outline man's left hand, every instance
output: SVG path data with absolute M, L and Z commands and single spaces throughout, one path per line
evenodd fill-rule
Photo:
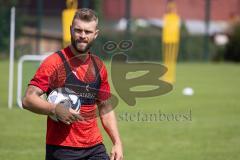
M 123 154 L 122 145 L 120 144 L 117 144 L 113 145 L 110 155 L 110 160 L 123 160 Z

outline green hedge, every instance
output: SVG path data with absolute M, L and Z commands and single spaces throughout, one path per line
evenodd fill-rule
M 162 49 L 161 34 L 159 30 L 159 33 L 146 35 L 148 34 L 131 33 L 133 34 L 130 36 L 124 36 L 124 33 L 102 33 L 97 40 L 93 46 L 93 52 L 97 53 L 99 57 L 106 58 L 106 59 L 111 57 L 111 55 L 117 52 L 121 52 L 120 50 L 116 50 L 116 51 L 110 53 L 106 53 L 103 49 L 103 46 L 106 42 L 111 41 L 118 43 L 122 40 L 124 40 L 128 39 L 132 40 L 134 45 L 133 45 L 132 49 L 126 52 L 125 52 L 129 57 L 130 59 L 134 60 L 138 60 L 143 61 L 141 60 L 152 61 L 161 61 L 162 59 Z M 179 52 L 178 61 L 201 61 L 203 60 L 204 50 L 203 48 L 204 44 L 204 37 L 200 35 L 195 36 L 186 34 L 185 35 L 183 34 L 181 38 L 181 42 L 179 48 Z M 210 41 L 210 53 L 208 59 L 211 60 L 213 55 L 214 55 L 215 47 Z
M 0 2 L 0 38 L 0 52 L 1 56 L 6 56 L 9 50 L 10 32 L 10 26 L 11 8 L 12 6 L 16 6 L 18 2 L 18 0 L 10 0 L 8 1 L 4 1 Z M 16 7 L 16 17 L 15 26 L 16 24 L 15 31 L 15 36 L 16 38 L 19 36 L 21 23 L 22 17 L 21 19 L 21 14 L 17 14 L 18 10 Z

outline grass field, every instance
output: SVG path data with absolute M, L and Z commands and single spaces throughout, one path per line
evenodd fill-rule
M 125 160 L 149 160 L 153 159 L 158 160 L 233 160 L 240 159 L 239 149 L 240 147 L 240 64 L 210 63 L 180 63 L 177 67 L 177 81 L 173 91 L 163 96 L 141 99 L 137 99 L 137 105 L 134 107 L 129 107 L 122 100 L 116 110 L 119 121 L 119 127 L 124 146 Z M 0 124 L 1 128 L 0 135 L 0 160 L 11 160 L 15 159 L 22 160 L 44 160 L 46 117 L 33 114 L 27 111 L 15 107 L 11 110 L 7 109 L 8 64 L 7 61 L 0 61 L 1 76 L 0 81 Z M 191 119 L 179 121 L 168 120 L 152 121 L 145 122 L 143 118 L 139 121 L 132 121 L 122 117 L 125 112 L 132 114 L 140 112 L 147 115 L 160 112 L 167 114 L 187 114 L 191 110 Z M 196 93 L 192 96 L 183 96 L 181 92 L 183 88 L 188 86 L 192 87 Z M 29 69 L 24 73 L 26 83 L 34 72 L 34 67 L 28 67 Z M 109 152 L 111 146 L 110 141 L 104 132 L 105 143 Z

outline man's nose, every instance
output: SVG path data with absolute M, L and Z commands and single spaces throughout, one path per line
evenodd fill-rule
M 83 31 L 81 32 L 80 33 L 80 38 L 85 38 L 86 37 L 86 33 Z

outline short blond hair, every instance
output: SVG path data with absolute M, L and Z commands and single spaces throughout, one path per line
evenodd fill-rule
M 98 18 L 96 12 L 94 10 L 87 8 L 80 8 L 82 9 L 78 9 L 75 14 L 73 20 L 74 21 L 76 19 L 82 20 L 87 22 L 96 21 L 96 24 L 98 24 Z

